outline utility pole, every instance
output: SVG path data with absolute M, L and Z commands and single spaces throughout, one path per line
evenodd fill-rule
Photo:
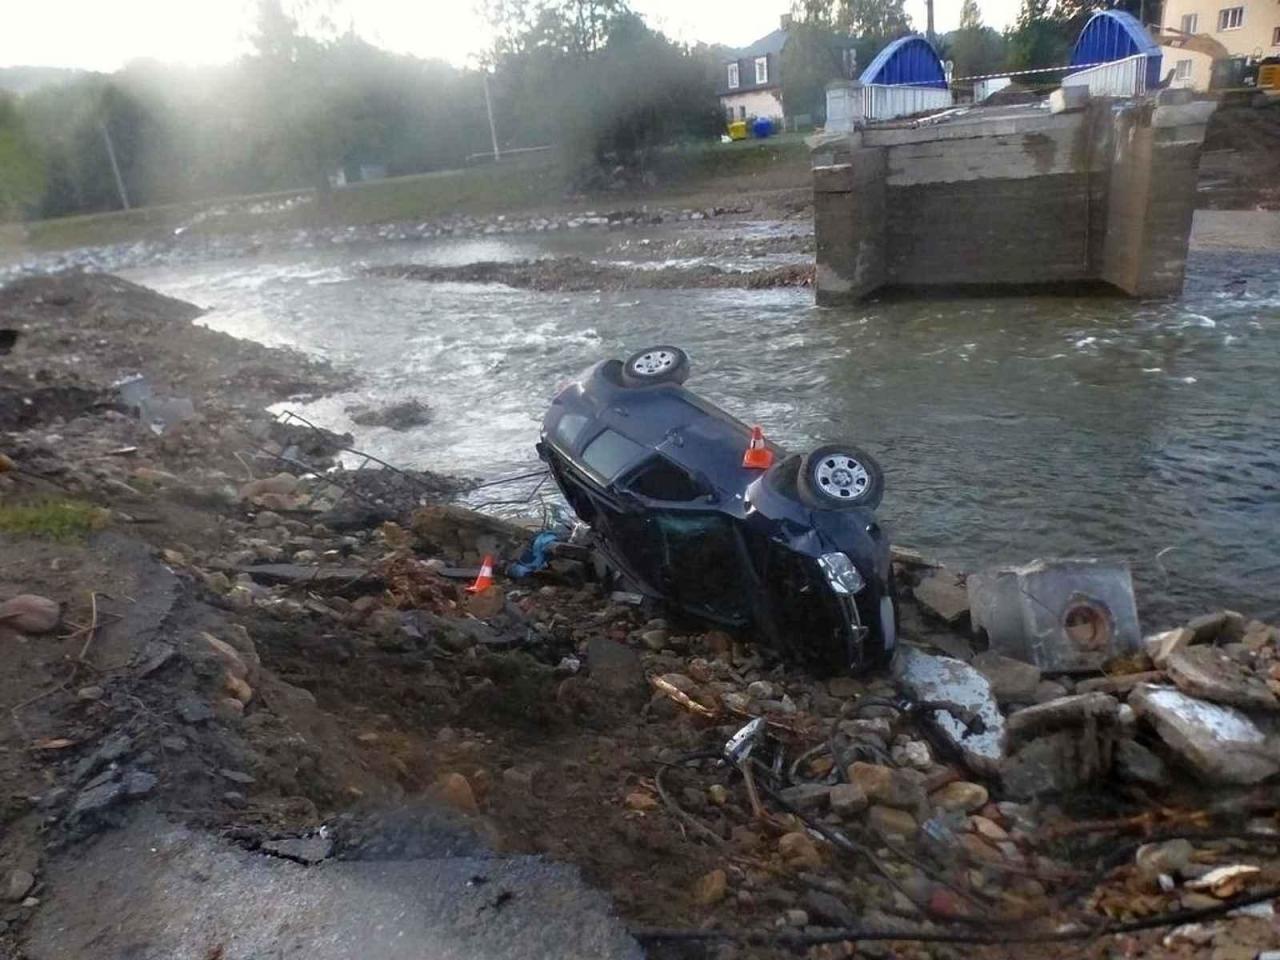
M 490 91 L 488 71 L 482 70 L 484 94 L 492 145 L 493 158 L 495 163 L 500 162 L 500 152 L 497 138 Z
M 927 20 L 927 38 L 932 43 L 935 37 L 934 16 L 934 0 L 926 0 Z
M 105 121 L 100 121 L 100 128 L 114 177 L 118 193 L 124 209 L 128 212 L 131 208 L 126 188 L 118 164 L 111 137 Z

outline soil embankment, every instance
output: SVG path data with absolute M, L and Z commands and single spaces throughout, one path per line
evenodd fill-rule
M 531 531 L 447 505 L 458 482 L 426 474 L 333 472 L 342 437 L 275 422 L 260 405 L 345 382 L 343 373 L 192 326 L 196 309 L 107 276 L 24 280 L 0 291 L 0 328 L 16 331 L 5 360 L 0 455 L 0 597 L 45 596 L 0 613 L 2 834 L 0 838 L 0 952 L 34 958 L 91 956 L 178 943 L 154 901 L 136 909 L 110 883 L 111 868 L 128 871 L 137 897 L 167 888 L 144 834 L 215 882 L 174 878 L 200 904 L 201 956 L 239 958 L 271 941 L 261 924 L 303 946 L 342 910 L 382 904 L 376 885 L 345 901 L 315 878 L 259 870 L 256 857 L 339 861 L 335 876 L 367 879 L 366 863 L 449 859 L 434 875 L 457 879 L 458 956 L 475 955 L 494 936 L 539 944 L 538 911 L 512 907 L 508 927 L 485 925 L 523 895 L 508 866 L 462 875 L 458 865 L 500 851 L 572 863 L 609 897 L 629 927 L 749 929 L 819 939 L 845 927 L 995 940 L 991 947 L 893 945 L 882 952 L 902 956 L 1060 956 L 1061 945 L 1008 946 L 1012 932 L 1050 935 L 1070 923 L 1084 930 L 1079 955 L 1250 956 L 1275 941 L 1274 913 L 1221 917 L 1239 897 L 1280 882 L 1274 796 L 1215 782 L 1144 719 L 1146 682 L 1192 682 L 1210 699 L 1247 695 L 1265 718 L 1280 680 L 1276 630 L 1229 612 L 1202 619 L 1147 653 L 1108 666 L 1109 676 L 1043 676 L 1031 665 L 977 657 L 963 621 L 963 579 L 902 552 L 903 642 L 947 651 L 982 668 L 990 698 L 980 716 L 1019 731 L 1013 767 L 1001 777 L 975 771 L 929 720 L 947 703 L 910 704 L 887 674 L 822 680 L 753 641 L 603 589 L 587 564 L 566 558 L 529 581 L 505 580 L 473 596 L 465 588 L 484 554 L 513 560 Z M 750 717 L 768 718 L 756 798 L 733 767 L 702 762 Z M 259 875 L 284 897 L 324 906 L 324 922 L 288 928 L 289 911 L 245 914 Z M 1172 911 L 1199 928 L 1096 935 L 1108 921 L 1159 922 Z M 789 957 L 789 945 L 714 946 L 708 956 Z M 132 406 L 110 384 L 141 372 L 152 392 Z M 1232 770 L 1238 780 L 1267 767 L 1269 745 Z M 651 956 L 691 955 L 651 931 Z M 608 925 L 595 924 L 600 942 L 631 950 Z M 454 900 L 433 887 L 431 908 L 447 915 Z M 849 956 L 854 947 L 837 943 L 810 956 Z M 390 866 L 381 880 L 424 873 Z

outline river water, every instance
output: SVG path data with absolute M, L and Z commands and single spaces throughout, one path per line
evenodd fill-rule
M 128 278 L 211 309 L 202 322 L 231 334 L 304 351 L 354 368 L 364 379 L 358 391 L 292 407 L 323 426 L 355 433 L 356 445 L 399 465 L 477 476 L 497 476 L 532 466 L 541 413 L 559 385 L 596 360 L 660 341 L 681 345 L 693 356 L 690 386 L 795 450 L 846 437 L 876 454 L 884 466 L 888 488 L 881 514 L 896 539 L 963 569 L 1054 555 L 1122 557 L 1133 567 L 1145 627 L 1224 605 L 1263 617 L 1280 617 L 1280 423 L 1276 387 L 1280 361 L 1280 255 L 1265 252 L 1193 251 L 1185 294 L 1177 303 L 1150 303 L 1095 296 L 876 302 L 848 309 L 817 309 L 808 290 L 659 290 L 618 293 L 542 293 L 470 284 L 433 284 L 365 276 L 363 266 L 396 263 L 452 264 L 566 254 L 596 255 L 645 265 L 645 239 L 672 240 L 667 234 L 569 234 L 372 244 L 127 270 Z M 427 401 L 436 414 L 431 425 L 401 433 L 351 424 L 346 407 L 411 397 Z M 690 258 L 729 267 L 760 266 L 737 255 L 735 243 L 785 227 L 720 228 L 726 252 Z

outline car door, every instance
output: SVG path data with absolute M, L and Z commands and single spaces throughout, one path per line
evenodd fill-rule
M 618 485 L 629 508 L 625 514 L 611 519 L 620 551 L 625 551 L 638 572 L 666 597 L 695 613 L 728 623 L 741 623 L 749 619 L 753 579 L 735 520 L 713 508 L 716 499 L 707 484 L 660 454 L 644 462 Z

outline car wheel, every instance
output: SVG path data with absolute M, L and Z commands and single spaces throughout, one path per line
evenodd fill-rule
M 689 359 L 687 354 L 679 348 L 672 346 L 660 345 L 648 347 L 630 356 L 623 365 L 622 378 L 625 385 L 635 387 L 668 383 L 683 384 L 689 374 Z
M 826 509 L 876 508 L 881 501 L 883 494 L 883 473 L 877 461 L 858 447 L 845 443 L 837 443 L 823 446 L 807 454 L 801 463 L 797 480 L 798 491 L 803 502 L 810 507 Z

